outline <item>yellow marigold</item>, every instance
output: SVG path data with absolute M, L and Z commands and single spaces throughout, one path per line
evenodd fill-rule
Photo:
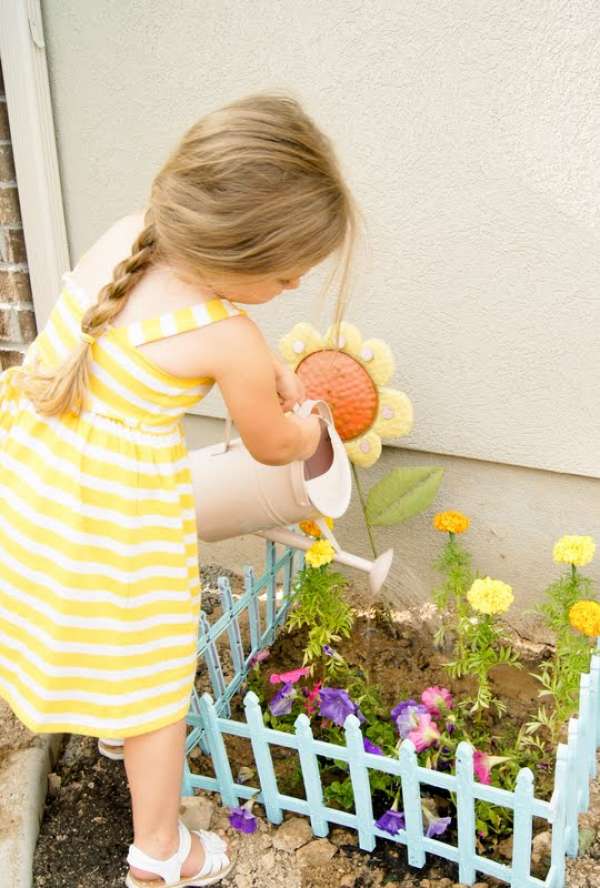
M 318 540 L 309 548 L 305 554 L 305 560 L 311 567 L 316 568 L 320 567 L 331 562 L 335 554 L 335 550 L 331 543 L 327 540 Z
M 323 535 L 320 528 L 315 521 L 309 519 L 299 522 L 300 529 L 307 535 L 317 539 L 321 538 Z M 332 529 L 334 525 L 333 519 L 327 516 L 322 516 L 323 519 L 328 527 Z
M 491 614 L 501 613 L 507 611 L 514 599 L 511 587 L 504 582 L 487 577 L 483 579 L 476 579 L 467 593 L 467 598 L 472 607 L 476 610 L 482 613 Z
M 434 527 L 438 530 L 444 532 L 448 532 L 456 534 L 465 532 L 469 528 L 470 521 L 468 517 L 458 511 L 448 510 L 435 515 L 433 521 Z
M 575 603 L 569 610 L 569 621 L 572 627 L 586 635 L 592 637 L 600 636 L 600 604 L 592 600 L 582 600 Z
M 581 567 L 589 563 L 593 558 L 596 546 L 591 536 L 569 535 L 565 535 L 555 543 L 553 551 L 553 558 L 556 563 L 565 563 L 575 565 Z

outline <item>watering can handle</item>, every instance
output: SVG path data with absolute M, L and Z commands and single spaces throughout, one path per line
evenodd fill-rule
M 300 404 L 296 404 L 293 409 L 293 412 L 300 417 L 308 417 L 311 413 L 314 407 L 318 406 L 319 417 L 330 427 L 334 426 L 333 419 L 329 405 L 324 400 L 307 400 Z M 231 444 L 232 422 L 231 414 L 227 411 L 225 422 L 225 437 L 223 451 L 225 454 L 229 449 Z

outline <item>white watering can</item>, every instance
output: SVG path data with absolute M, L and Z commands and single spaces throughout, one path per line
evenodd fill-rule
M 307 461 L 296 461 L 284 466 L 270 466 L 257 462 L 239 439 L 230 440 L 231 420 L 227 421 L 225 442 L 189 452 L 196 509 L 198 538 L 206 542 L 213 542 L 251 533 L 294 548 L 307 550 L 314 542 L 288 528 L 305 519 L 316 520 L 336 551 L 334 561 L 366 571 L 372 595 L 378 593 L 386 579 L 393 559 L 393 550 L 389 549 L 373 562 L 342 550 L 325 522 L 318 520 L 322 514 L 337 519 L 346 512 L 350 502 L 352 485 L 349 461 L 345 448 L 335 428 L 329 406 L 325 402 L 308 400 L 296 409 L 297 414 L 307 416 L 315 407 L 327 427 L 315 454 Z

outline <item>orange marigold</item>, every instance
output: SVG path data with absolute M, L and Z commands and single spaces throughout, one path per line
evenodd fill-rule
M 434 527 L 441 532 L 446 532 L 456 534 L 465 532 L 468 529 L 470 522 L 469 518 L 460 512 L 451 510 L 435 514 L 433 521 Z
M 316 539 L 320 539 L 323 535 L 319 527 L 315 521 L 307 519 L 300 522 L 299 526 L 303 533 Z M 322 516 L 327 526 L 332 529 L 334 524 L 333 519 L 327 516 Z
M 593 600 L 582 600 L 575 603 L 569 610 L 569 621 L 571 626 L 577 630 L 590 637 L 596 637 L 600 636 L 600 604 Z

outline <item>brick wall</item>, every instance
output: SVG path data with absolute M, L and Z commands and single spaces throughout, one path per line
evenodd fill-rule
M 13 161 L 4 85 L 0 66 L 0 370 L 21 363 L 28 344 L 35 338 L 36 329 L 19 202 Z

